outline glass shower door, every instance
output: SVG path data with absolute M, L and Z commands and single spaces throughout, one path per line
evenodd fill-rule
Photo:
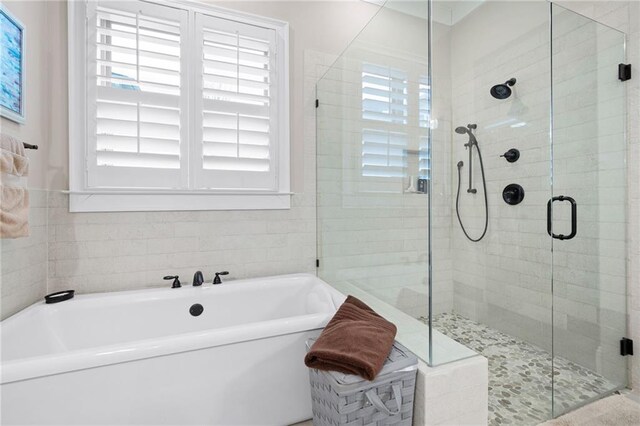
M 552 27 L 552 141 L 553 196 L 549 202 L 548 217 L 549 234 L 553 236 L 553 415 L 558 415 L 626 385 L 626 358 L 620 355 L 620 340 L 626 334 L 626 206 L 625 83 L 618 79 L 618 65 L 625 60 L 625 39 L 623 33 L 556 5 L 551 5 Z

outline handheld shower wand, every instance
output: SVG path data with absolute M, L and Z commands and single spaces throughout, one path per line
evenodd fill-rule
M 467 127 L 460 126 L 455 129 L 455 132 L 459 134 L 468 134 L 470 140 L 464 145 L 466 150 L 468 147 L 469 155 L 469 187 L 466 192 L 474 194 L 478 191 L 473 187 L 472 180 L 472 147 L 475 145 L 477 149 L 477 141 L 472 131 L 477 128 L 477 124 L 468 124 Z M 458 167 L 462 167 L 460 163 L 458 163 Z
M 472 188 L 472 152 L 474 145 L 477 151 L 480 164 L 484 194 L 485 214 L 484 230 L 479 238 L 475 239 L 469 236 L 462 221 L 459 210 L 459 204 L 461 184 L 461 170 L 464 165 L 462 161 L 457 162 L 458 178 L 458 183 L 456 201 L 456 214 L 464 235 L 472 242 L 477 242 L 483 239 L 486 234 L 488 227 L 488 200 L 485 175 L 482 157 L 477 140 L 472 132 L 477 128 L 477 124 L 468 124 L 467 127 L 460 126 L 455 129 L 455 132 L 459 134 L 467 134 L 469 137 L 469 141 L 464 145 L 469 151 L 469 188 L 466 192 L 473 194 L 477 193 L 476 189 Z

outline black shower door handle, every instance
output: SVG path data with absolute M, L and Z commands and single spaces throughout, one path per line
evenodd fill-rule
M 563 240 L 567 240 L 571 239 L 575 237 L 577 233 L 577 205 L 574 199 L 571 197 L 561 195 L 550 199 L 547 204 L 547 231 L 549 235 L 556 239 Z M 571 233 L 568 235 L 559 234 L 559 235 L 552 233 L 552 203 L 555 201 L 569 201 L 571 204 Z

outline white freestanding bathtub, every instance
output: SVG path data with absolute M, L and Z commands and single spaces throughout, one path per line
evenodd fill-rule
M 311 409 L 307 370 L 303 362 L 306 340 L 319 334 L 345 297 L 313 275 L 297 274 L 256 279 L 232 281 L 216 286 L 206 283 L 202 286 L 83 295 L 55 304 L 37 303 L 1 323 L 0 421 L 3 425 L 18 424 L 116 424 L 283 425 L 311 418 Z M 201 315 L 193 316 L 189 310 L 196 303 L 205 308 Z

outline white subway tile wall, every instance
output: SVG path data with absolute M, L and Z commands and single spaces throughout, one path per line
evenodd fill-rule
M 29 190 L 30 207 L 29 214 L 29 222 L 30 232 L 28 237 L 13 239 L 0 239 L 0 318 L 3 319 L 29 306 L 36 300 L 45 296 L 47 289 L 48 258 L 47 235 L 47 192 L 39 190 Z
M 52 191 L 50 200 L 49 253 L 49 292 L 72 287 L 82 293 L 125 290 L 170 285 L 162 279 L 166 275 L 179 275 L 183 284 L 190 285 L 195 270 L 201 270 L 208 282 L 212 281 L 214 272 L 226 270 L 230 272 L 228 279 L 234 279 L 300 272 L 313 272 L 315 268 L 315 236 L 313 167 L 306 167 L 305 193 L 293 195 L 291 210 L 245 211 L 99 213 L 68 213 L 68 196 Z

